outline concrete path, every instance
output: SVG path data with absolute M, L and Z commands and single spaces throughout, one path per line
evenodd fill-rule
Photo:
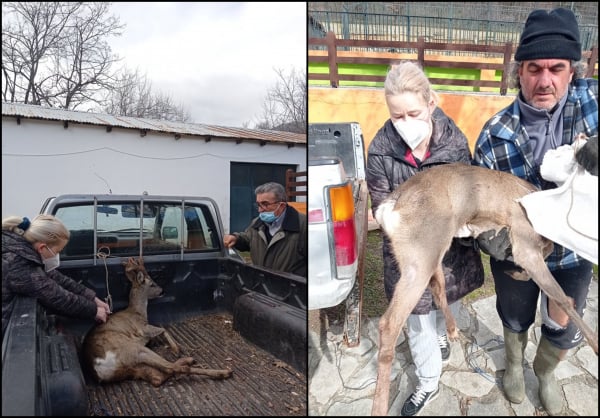
M 541 406 L 538 394 L 538 382 L 532 370 L 532 366 L 540 330 L 539 314 L 534 327 L 530 331 L 530 339 L 525 354 L 527 362 L 525 367 L 526 399 L 520 404 L 512 404 L 504 397 L 501 387 L 501 379 L 504 369 L 504 355 L 502 326 L 495 309 L 495 295 L 462 307 L 456 321 L 460 331 L 460 340 L 451 343 L 452 352 L 449 361 L 444 366 L 440 382 L 440 394 L 422 409 L 419 415 L 436 416 L 448 415 L 463 416 L 517 416 L 548 415 Z M 327 335 L 320 336 L 315 332 L 309 331 L 309 416 L 331 416 L 370 415 L 376 379 L 378 334 L 377 327 L 378 318 L 364 320 L 361 326 L 361 339 L 359 347 L 349 348 L 342 342 L 342 327 L 338 324 L 331 325 Z M 555 372 L 561 386 L 566 405 L 561 415 L 576 416 L 598 416 L 598 356 L 585 342 L 569 352 L 566 360 L 560 363 Z M 396 348 L 397 355 L 393 365 L 389 415 L 399 415 L 404 402 L 414 389 L 416 380 L 408 346 L 402 332 Z M 594 329 L 598 329 L 598 282 L 593 279 L 583 319 Z

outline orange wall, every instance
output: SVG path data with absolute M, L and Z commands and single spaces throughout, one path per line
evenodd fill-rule
M 359 122 L 365 141 L 365 151 L 378 130 L 389 117 L 384 97 L 383 89 L 365 88 L 349 88 L 309 87 L 308 98 L 308 123 L 331 122 Z M 492 115 L 506 106 L 514 100 L 514 95 L 503 96 L 496 94 L 438 92 L 440 99 L 439 106 L 450 116 L 466 135 L 472 149 L 483 125 Z

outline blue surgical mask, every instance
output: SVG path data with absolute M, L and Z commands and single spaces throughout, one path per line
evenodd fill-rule
M 263 212 L 259 213 L 259 216 L 262 221 L 269 224 L 273 223 L 277 218 L 273 210 L 269 212 Z

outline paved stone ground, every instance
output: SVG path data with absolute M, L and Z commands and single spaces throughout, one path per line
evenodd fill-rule
M 541 406 L 538 394 L 538 382 L 532 370 L 532 366 L 540 330 L 540 318 L 531 329 L 525 355 L 527 362 L 525 367 L 526 399 L 520 404 L 512 404 L 504 397 L 501 387 L 501 379 L 504 369 L 504 355 L 502 326 L 495 309 L 495 295 L 462 307 L 457 318 L 457 324 L 461 330 L 459 340 L 451 343 L 451 357 L 442 372 L 439 395 L 422 409 L 419 415 L 494 416 L 514 415 L 519 416 L 548 415 Z M 349 348 L 342 343 L 342 325 L 332 325 L 325 335 L 321 336 L 313 331 L 309 331 L 309 416 L 333 416 L 370 415 L 375 385 L 377 362 L 378 318 L 365 319 L 361 325 L 361 339 L 359 347 Z M 561 415 L 572 416 L 598 416 L 598 356 L 585 342 L 569 352 L 566 360 L 560 363 L 555 372 L 562 389 L 565 405 Z M 408 346 L 402 332 L 396 348 L 397 355 L 393 364 L 389 415 L 399 415 L 403 403 L 414 389 L 416 380 Z M 598 325 L 598 283 L 593 279 L 588 298 L 587 307 L 583 318 L 597 333 Z

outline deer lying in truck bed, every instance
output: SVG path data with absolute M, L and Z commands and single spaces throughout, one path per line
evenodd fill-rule
M 179 354 L 179 347 L 165 329 L 148 324 L 147 315 L 147 301 L 162 295 L 162 289 L 150 278 L 145 269 L 142 258 L 136 260 L 130 257 L 124 265 L 126 276 L 132 285 L 129 296 L 129 304 L 127 308 L 111 315 L 106 323 L 98 325 L 89 332 L 83 343 L 83 360 L 86 367 L 98 382 L 113 382 L 129 379 L 143 379 L 155 386 L 159 386 L 167 379 L 176 374 L 190 374 L 201 375 L 216 379 L 228 378 L 233 373 L 229 370 L 216 370 L 193 367 L 194 359 L 190 357 L 181 358 L 174 362 L 169 362 L 146 346 L 151 339 L 163 334 L 174 353 Z
M 397 283 L 390 303 L 379 323 L 379 344 L 377 380 L 371 415 L 386 415 L 388 411 L 391 366 L 395 353 L 395 343 L 407 318 L 428 285 L 436 303 L 445 315 L 448 337 L 455 340 L 458 336 L 455 321 L 447 305 L 445 290 L 445 282 L 441 262 L 454 237 L 477 237 L 483 232 L 508 227 L 514 261 L 525 272 L 516 272 L 512 278 L 528 280 L 530 276 L 543 292 L 563 309 L 582 332 L 594 351 L 598 353 L 598 340 L 591 328 L 583 321 L 574 308 L 571 298 L 567 297 L 546 266 L 545 257 L 552 251 L 553 243 L 535 232 L 523 208 L 517 200 L 523 196 L 537 190 L 533 185 L 509 173 L 465 164 L 455 163 L 432 168 L 417 174 L 399 186 L 377 209 L 375 217 L 390 240 L 402 277 Z

